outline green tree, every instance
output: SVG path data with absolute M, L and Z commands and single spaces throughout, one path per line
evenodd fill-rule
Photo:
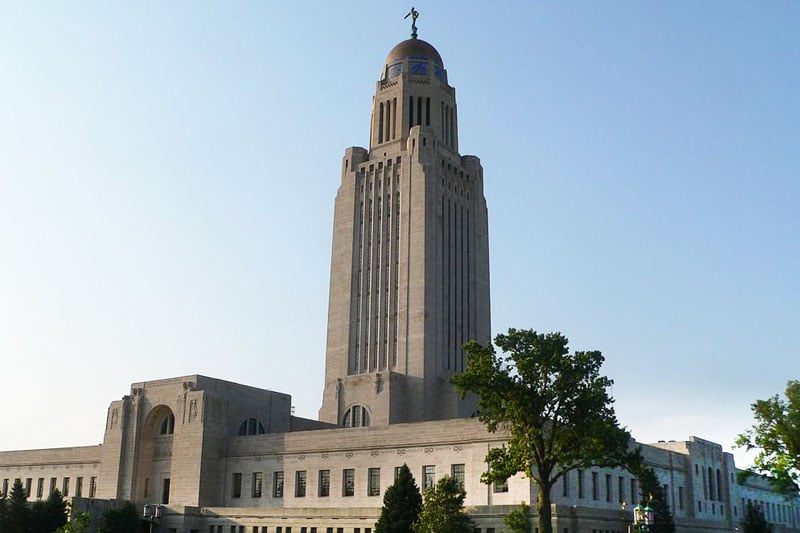
M 7 502 L 6 513 L 5 520 L 3 524 L 3 533 L 27 533 L 29 523 L 31 518 L 30 511 L 27 504 L 27 496 L 20 479 L 16 479 L 13 484 L 11 492 Z
M 532 526 L 530 520 L 530 506 L 523 502 L 522 502 L 519 507 L 509 513 L 504 519 L 504 523 L 509 529 L 511 533 L 532 533 Z
M 98 533 L 141 533 L 142 527 L 142 521 L 136 508 L 130 501 L 125 501 L 119 508 L 106 510 L 101 516 L 98 529 Z
M 789 381 L 786 387 L 785 400 L 776 395 L 766 400 L 758 400 L 751 406 L 756 422 L 750 429 L 738 436 L 735 445 L 749 449 L 760 449 L 754 461 L 753 469 L 757 472 L 771 477 L 776 488 L 788 496 L 797 493 L 797 485 L 800 481 L 800 381 Z
M 69 521 L 64 525 L 58 528 L 54 533 L 84 533 L 88 531 L 91 526 L 91 520 L 92 522 L 91 514 L 87 512 L 79 512 Z
M 393 484 L 385 491 L 381 513 L 375 528 L 375 533 L 408 533 L 412 532 L 412 526 L 419 516 L 422 506 L 422 496 L 410 470 L 407 465 L 403 463 Z
M 7 500 L 5 492 L 0 492 L 0 531 L 3 531 L 3 525 L 4 527 L 7 511 Z
M 760 506 L 756 506 L 752 502 L 748 501 L 741 524 L 743 533 L 772 533 L 772 526 L 768 522 L 763 511 Z
M 467 369 L 450 378 L 463 398 L 468 392 L 479 396 L 479 417 L 492 433 L 498 429 L 509 431 L 508 446 L 489 450 L 486 459 L 490 469 L 481 476 L 485 483 L 502 481 L 521 471 L 538 486 L 537 511 L 540 533 L 552 533 L 551 490 L 556 481 L 567 472 L 592 466 L 613 467 L 630 464 L 639 454 L 629 451 L 630 435 L 617 421 L 608 391 L 613 382 L 599 373 L 604 359 L 599 351 L 579 351 L 569 354 L 567 338 L 559 333 L 540 334 L 532 330 L 518 330 L 511 328 L 506 335 L 500 334 L 495 339 L 495 345 L 507 355 L 499 356 L 492 345 L 483 346 L 472 340 L 463 346 L 467 356 Z
M 420 514 L 412 529 L 413 533 L 464 533 L 475 529 L 472 522 L 465 512 L 463 504 L 466 494 L 456 479 L 446 476 L 438 481 L 435 487 L 428 489 L 424 492 L 424 500 Z
M 650 533 L 675 533 L 675 527 L 673 515 L 669 506 L 664 488 L 660 483 L 653 469 L 643 463 L 641 463 L 631 469 L 639 481 L 640 498 L 638 503 L 650 505 L 653 509 L 654 513 L 654 523 L 650 528 Z

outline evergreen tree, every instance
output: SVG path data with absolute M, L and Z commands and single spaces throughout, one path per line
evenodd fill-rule
M 418 519 L 422 506 L 422 497 L 418 487 L 407 465 L 403 464 L 392 486 L 387 489 L 384 495 L 383 506 L 379 519 L 375 526 L 375 533 L 411 533 L 414 522 Z
M 653 508 L 654 514 L 654 523 L 650 528 L 650 533 L 675 533 L 675 526 L 673 516 L 667 501 L 667 496 L 663 487 L 660 483 L 653 469 L 643 463 L 639 463 L 633 470 L 639 482 L 640 492 L 640 498 L 639 502 L 643 505 L 649 505 Z
M 504 519 L 504 523 L 509 529 L 511 533 L 532 533 L 532 527 L 530 519 L 530 506 L 523 502 L 522 502 L 518 508 L 510 512 Z
M 7 511 L 7 501 L 6 494 L 0 491 L 0 531 L 4 530 L 5 523 Z
M 59 490 L 55 489 L 44 502 L 44 514 L 45 512 L 44 522 L 47 529 L 43 530 L 47 533 L 51 533 L 57 529 L 64 526 L 68 521 L 67 504 Z
M 27 533 L 30 520 L 30 511 L 27 505 L 27 496 L 20 480 L 16 479 L 14 483 L 8 500 L 5 521 L 3 525 L 3 533 Z
M 423 505 L 418 519 L 412 529 L 413 533 L 463 533 L 473 531 L 474 525 L 465 512 L 463 504 L 466 494 L 454 478 L 446 476 L 437 482 L 436 486 L 425 491 Z
M 755 505 L 751 502 L 748 502 L 741 525 L 743 533 L 772 533 L 772 526 L 768 522 L 763 511 L 760 506 Z

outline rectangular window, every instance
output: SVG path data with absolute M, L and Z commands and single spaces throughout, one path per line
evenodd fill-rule
M 597 472 L 593 472 L 591 473 L 592 485 L 592 499 L 594 500 L 598 500 L 599 498 L 598 494 L 599 490 L 598 485 L 598 474 Z
M 563 474 L 562 479 L 562 496 L 565 497 L 569 497 L 569 472 L 567 472 Z
M 2 490 L 3 497 L 4 496 L 8 496 L 8 491 L 9 479 L 5 478 L 7 479 L 3 479 Z
M 618 502 L 621 503 L 625 502 L 625 488 L 624 477 L 619 475 L 618 480 Z
M 508 492 L 508 485 L 507 480 L 503 480 L 505 481 L 497 481 L 493 483 L 493 492 L 498 493 L 504 493 Z
M 279 471 L 274 473 L 273 478 L 273 498 L 282 498 L 284 490 L 284 471 Z
M 423 490 L 433 488 L 435 484 L 435 465 L 424 465 L 422 474 L 423 484 Z
M 56 490 L 57 480 L 57 478 L 53 477 L 51 478 L 50 479 L 50 483 L 49 494 L 53 494 Z
M 252 498 L 262 498 L 263 481 L 263 472 L 254 472 L 252 475 Z
M 25 487 L 25 494 L 26 498 L 29 498 L 31 494 L 32 482 L 32 478 L 26 478 Z
M 318 489 L 318 495 L 321 497 L 328 497 L 330 494 L 330 470 L 319 470 Z
M 583 470 L 577 470 L 578 492 L 578 498 L 580 499 L 584 498 L 584 474 Z
M 630 496 L 632 504 L 637 502 L 638 498 L 637 497 L 638 495 L 636 489 L 636 482 L 635 478 L 631 478 L 630 481 Z
M 80 498 L 82 495 L 83 477 L 77 477 L 76 479 L 75 492 L 75 496 Z
M 242 490 L 242 473 L 234 473 L 233 475 L 232 498 L 241 498 Z
M 95 498 L 96 496 L 97 482 L 97 477 L 93 475 L 90 479 L 89 497 L 91 498 Z
M 464 490 L 465 484 L 465 464 L 452 464 L 451 467 L 451 477 L 457 482 L 458 486 L 461 490 Z
M 64 477 L 62 481 L 62 496 L 67 497 L 69 496 L 70 482 L 70 478 L 68 477 Z
M 306 497 L 306 471 L 296 471 L 295 482 L 295 497 Z
M 399 477 L 402 467 L 395 467 L 394 470 L 394 480 L 396 481 Z
M 368 468 L 368 496 L 378 496 L 380 493 L 380 468 Z
M 605 483 L 606 501 L 611 503 L 612 499 L 612 478 L 611 474 L 606 474 L 605 477 Z
M 355 481 L 354 469 L 343 469 L 342 488 L 342 492 L 343 496 L 347 497 L 354 496 L 354 479 Z
M 37 498 L 40 499 L 44 496 L 43 495 L 44 478 L 38 478 L 37 483 Z
M 149 498 L 150 494 L 150 478 L 145 478 L 144 483 L 144 496 L 145 498 Z

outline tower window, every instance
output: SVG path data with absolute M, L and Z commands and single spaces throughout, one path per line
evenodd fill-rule
M 369 412 L 364 406 L 356 405 L 348 409 L 345 413 L 342 424 L 343 427 L 366 427 L 370 425 L 370 417 Z
M 175 419 L 174 414 L 170 413 L 164 417 L 161 423 L 159 430 L 159 435 L 172 435 L 174 432 L 174 427 Z
M 238 436 L 253 435 L 258 435 L 266 433 L 265 429 L 262 423 L 255 418 L 251 417 L 241 423 L 238 432 Z

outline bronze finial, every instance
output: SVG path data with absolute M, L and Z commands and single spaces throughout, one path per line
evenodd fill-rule
M 413 7 L 412 7 L 410 12 L 403 18 L 406 19 L 410 16 L 412 17 L 412 28 L 411 37 L 416 40 L 417 36 L 417 32 L 416 21 L 420 13 Z

